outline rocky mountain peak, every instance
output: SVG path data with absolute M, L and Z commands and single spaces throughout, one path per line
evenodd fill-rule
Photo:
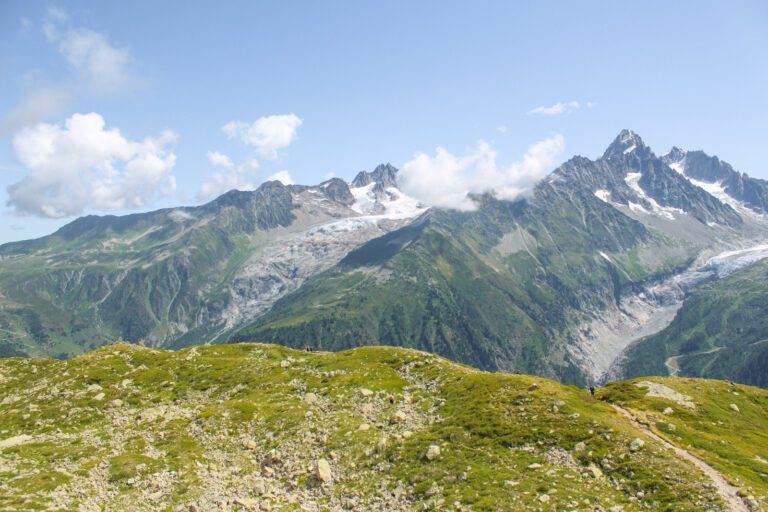
M 375 183 L 382 188 L 397 187 L 397 177 L 398 169 L 393 166 L 389 163 L 378 165 L 372 172 L 362 171 L 355 177 L 351 184 L 354 187 L 360 187 Z
M 663 159 L 667 164 L 674 163 L 678 163 L 682 161 L 687 155 L 688 151 L 682 149 L 674 145 L 669 152 L 665 155 L 664 155 Z
M 350 206 L 355 202 L 355 198 L 350 192 L 348 184 L 342 179 L 334 177 L 320 184 L 319 186 L 323 193 L 330 199 L 346 206 Z
M 623 129 L 609 146 L 606 150 L 603 156 L 604 159 L 623 159 L 630 156 L 636 156 L 641 159 L 645 159 L 654 155 L 645 144 L 640 136 L 632 130 L 627 129 Z

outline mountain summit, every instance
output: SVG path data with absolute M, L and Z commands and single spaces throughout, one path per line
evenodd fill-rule
M 624 158 L 629 154 L 634 153 L 640 158 L 646 158 L 654 155 L 645 144 L 640 136 L 633 131 L 628 129 L 623 129 L 605 151 L 602 158 L 608 160 L 618 158 Z

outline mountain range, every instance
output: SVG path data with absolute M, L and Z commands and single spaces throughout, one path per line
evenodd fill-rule
M 425 207 L 399 187 L 398 170 L 387 163 L 357 175 L 350 183 L 335 178 L 314 186 L 286 185 L 273 180 L 252 191 L 231 191 L 206 204 L 124 216 L 82 217 L 44 238 L 0 245 L 0 351 L 5 355 L 68 357 L 116 340 L 169 349 L 207 343 L 259 341 L 331 350 L 378 344 L 420 348 L 482 369 L 531 373 L 581 385 L 645 372 L 724 377 L 764 385 L 764 357 L 729 357 L 725 373 L 718 364 L 693 364 L 693 354 L 714 349 L 719 361 L 743 342 L 734 340 L 748 330 L 751 350 L 759 352 L 766 326 L 751 314 L 721 319 L 731 329 L 696 328 L 696 336 L 679 337 L 692 315 L 725 316 L 725 308 L 704 309 L 705 298 L 725 287 L 737 295 L 748 290 L 737 284 L 741 278 L 763 289 L 748 272 L 761 272 L 755 263 L 768 254 L 764 242 L 768 232 L 768 182 L 739 173 L 719 158 L 677 148 L 659 157 L 634 132 L 623 130 L 596 161 L 575 155 L 538 184 L 530 195 L 511 202 L 497 199 L 492 192 L 471 197 L 476 207 L 472 212 Z

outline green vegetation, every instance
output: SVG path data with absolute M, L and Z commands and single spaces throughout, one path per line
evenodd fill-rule
M 708 463 L 726 476 L 747 495 L 768 495 L 768 432 L 766 428 L 768 415 L 768 391 L 758 388 L 719 381 L 702 379 L 650 377 L 612 383 L 599 392 L 599 396 L 608 401 L 620 404 L 640 414 L 643 421 L 675 445 L 683 447 Z M 669 399 L 646 396 L 646 390 L 635 385 L 642 381 L 661 384 L 691 398 L 692 406 L 683 406 Z
M 760 261 L 726 278 L 697 288 L 687 298 L 671 324 L 657 334 L 643 339 L 628 350 L 623 365 L 623 375 L 630 377 L 642 375 L 665 375 L 671 371 L 680 375 L 726 379 L 749 384 L 768 387 L 768 306 L 768 261 Z
M 301 288 L 279 300 L 270 311 L 232 337 L 234 341 L 290 342 L 293 347 L 311 346 L 326 350 L 339 350 L 361 345 L 380 344 L 403 346 L 429 351 L 483 369 L 522 372 L 552 377 L 567 383 L 585 384 L 586 378 L 567 350 L 570 330 L 590 313 L 598 312 L 614 302 L 627 287 L 654 276 L 663 275 L 687 264 L 692 252 L 646 230 L 644 226 L 597 199 L 591 192 L 572 197 L 573 191 L 566 191 L 542 182 L 533 200 L 510 203 L 483 196 L 479 210 L 466 213 L 442 210 L 431 211 L 425 219 L 371 241 L 351 252 L 335 267 L 308 280 Z M 600 251 L 612 255 L 611 262 L 599 255 Z
M 27 354 L 33 356 L 69 357 L 119 339 L 160 345 L 174 342 L 184 334 L 186 344 L 208 341 L 220 325 L 196 325 L 199 314 L 208 317 L 225 308 L 233 278 L 250 255 L 258 249 L 263 231 L 292 223 L 294 207 L 289 190 L 278 184 L 269 184 L 254 192 L 231 192 L 208 204 L 195 208 L 181 208 L 125 216 L 83 217 L 40 239 L 0 245 L 0 356 Z
M 309 353 L 272 345 L 248 344 L 206 346 L 172 352 L 118 343 L 66 361 L 10 358 L 0 362 L 0 510 L 73 509 L 95 505 L 111 510 L 261 510 L 268 505 L 274 510 L 435 510 L 662 510 L 720 510 L 723 503 L 702 474 L 632 426 L 608 404 L 590 397 L 584 390 L 535 377 L 483 372 L 407 348 L 366 347 L 335 353 Z M 768 392 L 744 386 L 732 391 L 726 383 L 667 379 L 662 382 L 694 397 L 698 408 L 692 412 L 678 409 L 664 421 L 677 423 L 678 442 L 688 445 L 760 503 L 766 496 L 765 470 L 756 456 L 767 458 Z M 625 382 L 605 389 L 605 400 L 620 401 L 635 410 L 656 414 L 669 401 L 645 398 L 643 390 Z M 643 449 L 630 450 L 633 439 L 646 438 Z M 736 402 L 742 413 L 735 417 L 729 403 Z M 731 452 L 719 441 L 733 443 Z

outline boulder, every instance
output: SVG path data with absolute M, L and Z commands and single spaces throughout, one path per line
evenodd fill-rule
M 636 452 L 643 448 L 645 444 L 645 441 L 639 438 L 635 438 L 630 442 L 630 446 L 629 447 L 631 452 Z
M 441 450 L 439 446 L 434 444 L 429 446 L 425 454 L 426 459 L 430 461 L 437 459 L 441 454 Z
M 320 482 L 325 483 L 331 483 L 333 479 L 333 476 L 329 462 L 325 459 L 320 459 L 316 460 L 315 469 L 315 475 Z

